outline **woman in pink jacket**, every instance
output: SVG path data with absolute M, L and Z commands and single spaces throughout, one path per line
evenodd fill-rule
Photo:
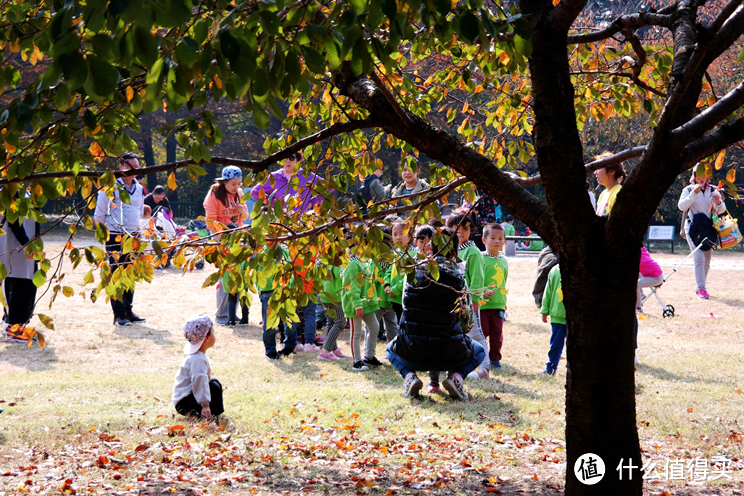
M 640 276 L 637 285 L 637 292 L 636 313 L 644 314 L 642 306 L 643 293 L 642 288 L 645 288 L 659 286 L 663 281 L 663 272 L 661 268 L 651 257 L 645 247 L 641 247 L 641 258 L 639 270 Z

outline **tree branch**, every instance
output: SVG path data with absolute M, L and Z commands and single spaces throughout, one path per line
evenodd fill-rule
M 639 147 L 630 148 L 606 158 L 590 162 L 585 165 L 585 170 L 587 175 L 591 174 L 596 170 L 619 163 L 632 158 L 636 158 L 641 156 L 645 150 L 645 146 L 637 146 Z M 542 179 L 540 174 L 538 174 L 525 178 L 512 174 L 514 181 L 523 186 L 533 186 L 542 183 Z
M 680 173 L 685 171 L 701 160 L 723 149 L 744 139 L 744 118 L 740 118 L 732 122 L 725 124 L 714 131 L 699 138 L 686 146 L 684 152 L 684 158 L 681 164 L 679 172 Z
M 563 33 L 568 31 L 575 20 L 587 4 L 587 0 L 561 0 L 559 4 L 555 7 L 549 15 L 547 21 L 548 24 L 553 26 L 553 29 L 558 32 Z
M 378 126 L 377 121 L 369 118 L 367 119 L 335 124 L 310 136 L 301 139 L 280 151 L 260 160 L 245 160 L 233 158 L 213 157 L 209 160 L 185 160 L 171 163 L 125 171 L 81 171 L 77 173 L 70 171 L 61 171 L 32 174 L 22 178 L 0 179 L 0 185 L 24 182 L 33 182 L 48 178 L 89 177 L 100 178 L 105 172 L 112 172 L 116 178 L 173 170 L 186 167 L 190 165 L 216 164 L 221 165 L 231 165 L 250 170 L 255 173 L 265 170 L 270 166 L 278 161 L 286 158 L 305 147 L 342 133 L 346 133 L 361 129 Z
M 660 26 L 672 29 L 672 17 L 669 15 L 665 15 L 657 13 L 636 13 L 622 16 L 605 28 L 600 30 L 588 33 L 567 35 L 568 44 L 590 43 L 606 39 L 622 31 L 627 30 L 633 31 L 646 26 Z
M 371 78 L 393 108 L 396 113 L 407 127 L 411 127 L 413 124 L 410 118 L 405 111 L 399 104 L 387 87 L 377 75 L 374 69 L 371 73 Z
M 744 81 L 730 92 L 699 115 L 671 132 L 671 137 L 678 145 L 683 146 L 687 144 L 697 137 L 702 135 L 722 121 L 733 112 L 744 104 Z

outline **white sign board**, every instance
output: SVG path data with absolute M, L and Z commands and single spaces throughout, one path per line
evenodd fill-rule
M 648 235 L 648 240 L 674 240 L 674 234 L 675 226 L 649 226 Z

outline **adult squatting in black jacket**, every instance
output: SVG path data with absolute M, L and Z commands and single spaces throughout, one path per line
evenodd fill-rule
M 439 281 L 433 281 L 432 275 L 417 266 L 413 279 L 406 284 L 403 297 L 403 309 L 398 336 L 391 345 L 392 351 L 403 359 L 421 365 L 427 365 L 428 370 L 438 370 L 439 365 L 465 362 L 473 357 L 475 353 L 472 341 L 466 335 L 470 325 L 468 323 L 470 299 L 463 296 L 466 286 L 464 278 L 456 262 L 442 257 L 436 257 L 439 267 Z M 461 316 L 462 312 L 466 312 L 465 326 L 464 330 Z

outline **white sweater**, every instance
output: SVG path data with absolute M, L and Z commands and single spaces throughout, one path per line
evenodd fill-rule
M 685 223 L 685 232 L 689 232 L 691 218 L 698 213 L 702 213 L 711 218 L 711 206 L 713 206 L 712 211 L 717 214 L 723 213 L 727 209 L 723 200 L 720 205 L 716 205 L 712 197 L 714 189 L 711 185 L 707 185 L 705 191 L 701 190 L 698 194 L 693 191 L 697 188 L 697 184 L 687 186 L 683 190 L 678 205 L 679 209 L 682 211 L 689 209 Z
M 195 399 L 202 406 L 210 404 L 211 396 L 209 385 L 211 377 L 211 368 L 209 360 L 203 352 L 200 351 L 188 356 L 181 365 L 175 378 L 173 398 L 172 399 L 174 406 L 182 399 L 186 397 L 193 392 Z

